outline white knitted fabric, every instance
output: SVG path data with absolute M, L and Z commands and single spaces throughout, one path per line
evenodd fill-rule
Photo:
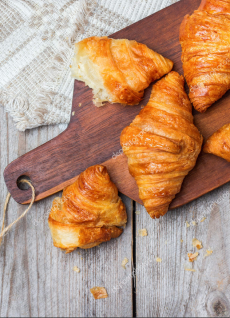
M 111 34 L 177 1 L 178 0 L 0 0 L 0 102 L 10 114 L 17 124 L 17 128 L 22 131 L 26 129 L 48 124 L 68 123 L 72 106 L 73 80 L 70 75 L 70 70 L 69 66 L 73 55 L 74 43 L 86 37 L 94 35 L 102 36 Z

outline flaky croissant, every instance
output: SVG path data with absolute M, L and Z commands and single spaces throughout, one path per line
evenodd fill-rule
M 148 103 L 130 125 L 124 129 L 121 135 L 121 144 L 124 152 L 128 159 L 129 170 L 131 174 L 135 179 L 139 188 L 139 195 L 151 217 L 158 218 L 166 213 L 172 200 L 180 190 L 184 178 L 195 165 L 198 156 L 200 152 L 203 139 L 198 130 L 193 123 L 192 107 L 184 88 L 184 78 L 175 72 L 171 72 L 167 76 L 156 83 L 153 87 L 150 99 Z
M 230 124 L 226 124 L 228 125 L 225 125 L 217 131 L 210 137 L 208 139 L 204 146 L 203 151 L 206 153 L 214 154 L 215 155 L 225 159 L 229 162 L 230 162 Z
M 108 241 L 112 238 L 116 238 L 121 235 L 122 229 L 117 227 L 125 226 L 127 220 L 127 216 L 125 207 L 118 194 L 117 186 L 111 181 L 105 166 L 97 165 L 89 168 L 80 174 L 76 182 L 64 189 L 62 197 L 54 200 L 48 221 L 53 240 L 55 246 L 64 250 L 68 253 L 79 247 L 83 249 L 87 249 L 99 245 L 100 243 Z
M 180 32 L 180 40 L 182 48 L 182 58 L 184 74 L 190 90 L 189 97 L 195 108 L 200 112 L 205 112 L 210 106 L 224 95 L 230 89 L 230 4 L 230 0 L 203 0 L 199 8 L 191 16 L 186 15 L 181 25 Z
M 104 37 L 91 37 L 75 44 L 75 54 L 71 66 L 72 76 L 77 79 L 86 83 L 89 87 L 93 89 L 94 99 L 95 106 L 102 106 L 102 103 L 108 101 L 111 103 L 120 103 L 130 105 L 134 105 L 139 103 L 143 97 L 144 91 L 151 83 L 171 71 L 173 66 L 173 62 L 150 49 L 145 45 L 137 42 L 124 39 L 117 40 Z

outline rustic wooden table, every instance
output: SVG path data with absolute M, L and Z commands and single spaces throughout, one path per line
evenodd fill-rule
M 47 220 L 53 196 L 35 204 L 27 216 L 6 236 L 0 249 L 0 316 L 35 317 L 70 317 L 114 317 L 118 316 L 131 317 L 187 317 L 230 316 L 230 253 L 229 249 L 230 243 L 229 183 L 219 189 L 179 209 L 170 212 L 161 220 L 151 220 L 143 207 L 122 196 L 128 211 L 128 225 L 121 237 L 87 251 L 80 250 L 67 255 L 53 246 Z M 61 130 L 59 126 L 43 127 L 22 133 L 16 130 L 10 117 L 0 107 L 0 178 L 1 182 L 0 209 L 2 213 L 7 190 L 3 178 L 4 168 L 13 160 L 59 134 Z M 188 262 L 187 253 L 195 251 L 191 241 L 195 237 L 203 242 L 203 247 L 197 260 L 192 264 Z M 25 207 L 17 204 L 11 200 L 7 215 L 7 225 L 24 211 Z M 95 301 L 89 290 L 95 286 L 105 286 L 110 298 Z M 138 231 L 144 228 L 149 232 L 147 237 L 138 237 Z M 129 259 L 126 270 L 120 265 L 125 257 Z M 213 255 L 205 257 L 207 248 L 213 250 Z M 73 271 L 73 266 L 78 266 L 82 271 L 78 273 Z M 186 271 L 185 268 L 195 268 L 195 272 Z M 161 258 L 163 262 L 156 262 L 157 257 Z M 186 221 L 190 224 L 187 228 Z M 200 222 L 205 217 L 204 221 Z
M 228 184 L 179 209 L 170 212 L 160 220 L 151 220 L 143 207 L 126 197 L 122 196 L 127 208 L 128 216 L 128 224 L 121 237 L 87 251 L 79 250 L 67 255 L 53 246 L 47 220 L 54 196 L 48 198 L 35 204 L 27 216 L 17 224 L 4 239 L 0 251 L 0 317 L 112 317 L 217 317 L 230 316 L 230 199 L 230 186 Z M 58 135 L 63 129 L 57 126 L 43 127 L 22 133 L 17 131 L 11 119 L 0 106 L 0 179 L 1 183 L 0 202 L 0 215 L 2 215 L 3 207 L 7 192 L 3 177 L 3 172 L 6 166 L 15 159 Z M 6 223 L 11 223 L 24 211 L 25 207 L 11 200 L 7 214 Z M 188 262 L 187 253 L 195 251 L 191 243 L 194 237 L 202 241 L 203 248 L 194 264 Z M 105 286 L 110 298 L 95 301 L 89 290 L 95 286 Z M 155 0 L 154 11 L 160 10 L 162 3 L 166 6 L 173 3 L 177 0 Z M 145 228 L 149 232 L 147 237 L 138 237 L 138 231 Z M 121 264 L 124 258 L 130 259 L 124 270 Z M 207 248 L 213 250 L 213 254 L 205 258 Z M 78 274 L 72 269 L 77 265 L 82 271 Z M 197 270 L 195 272 L 184 270 L 189 268 Z M 157 262 L 157 257 L 163 261 Z

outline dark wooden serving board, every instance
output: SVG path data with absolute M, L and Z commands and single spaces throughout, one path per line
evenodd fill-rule
M 142 105 L 146 105 L 149 97 L 152 85 L 146 90 L 144 100 L 137 106 L 107 105 L 100 108 L 95 107 L 92 102 L 92 91 L 81 82 L 75 81 L 73 104 L 73 113 L 69 126 L 63 133 L 49 142 L 28 153 L 14 161 L 5 169 L 4 176 L 7 187 L 13 198 L 19 203 L 29 203 L 31 196 L 31 190 L 20 190 L 17 185 L 17 181 L 20 176 L 25 175 L 31 179 L 36 191 L 36 200 L 42 199 L 62 189 L 73 182 L 81 172 L 91 165 L 104 163 L 107 167 L 112 178 L 120 192 L 141 203 L 138 194 L 138 190 L 134 180 L 128 172 L 127 158 L 123 155 L 116 156 L 121 148 L 119 139 L 122 129 L 131 123 L 140 110 Z M 141 42 L 175 62 L 174 70 L 182 74 L 181 51 L 179 40 L 179 28 L 183 18 L 186 14 L 190 14 L 199 7 L 200 0 L 183 0 L 128 27 L 112 35 L 111 37 L 132 39 Z M 195 168 L 186 178 L 182 186 L 182 190 L 171 204 L 171 208 L 179 207 L 222 185 L 230 180 L 230 164 L 215 156 L 201 153 Z M 215 131 L 223 125 L 230 122 L 230 97 L 229 92 L 204 114 L 195 113 L 195 123 L 203 135 L 205 140 Z

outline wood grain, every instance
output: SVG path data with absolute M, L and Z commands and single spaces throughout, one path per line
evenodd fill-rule
M 229 267 L 230 261 L 230 238 L 229 229 L 230 225 L 229 202 L 230 186 L 228 184 L 181 208 L 169 212 L 160 220 L 152 221 L 143 206 L 137 204 L 137 210 L 142 213 L 136 216 L 136 267 L 141 269 L 136 274 L 136 303 L 137 317 L 230 317 L 230 271 Z M 203 246 L 196 261 L 192 264 L 188 262 L 187 253 L 198 251 L 191 245 L 194 237 L 202 242 Z M 138 237 L 138 229 L 147 228 L 148 237 Z M 205 257 L 207 248 L 213 250 L 213 255 Z M 197 272 L 189 272 L 184 268 L 193 268 Z M 156 262 L 157 257 L 162 259 L 161 263 Z M 186 226 L 186 220 L 190 224 L 190 228 Z M 204 222 L 199 222 L 205 217 Z M 194 226 L 192 222 L 197 222 Z M 140 264 L 144 264 L 141 268 Z
M 229 256 L 230 236 L 229 232 L 230 222 L 230 189 L 228 184 L 181 208 L 170 212 L 160 220 L 151 220 L 143 207 L 138 205 L 136 209 L 141 212 L 140 216 L 135 214 L 136 224 L 133 229 L 132 204 L 130 199 L 122 197 L 128 210 L 128 225 L 121 237 L 91 250 L 76 252 L 66 255 L 53 246 L 47 223 L 47 219 L 54 195 L 42 201 L 35 203 L 29 214 L 6 236 L 0 249 L 0 317 L 124 317 L 133 317 L 133 305 L 136 301 L 136 317 L 211 317 L 229 316 L 230 285 L 229 276 L 230 261 Z M 0 181 L 1 185 L 0 202 L 0 211 L 2 211 L 7 191 L 4 183 L 3 172 L 7 165 L 18 157 L 57 136 L 61 131 L 58 126 L 43 127 L 22 133 L 16 130 L 12 121 L 0 106 Z M 213 255 L 203 260 L 204 249 L 194 265 L 197 273 L 185 272 L 184 265 L 188 266 L 186 254 L 193 250 L 191 243 L 193 237 L 200 239 L 205 247 L 213 248 Z M 108 289 L 109 299 L 94 301 L 88 289 L 95 285 L 103 285 Z M 7 214 L 7 224 L 13 221 L 25 210 L 12 199 Z M 131 262 L 133 251 L 136 270 L 136 290 L 133 294 L 131 278 Z M 201 220 L 204 215 L 208 218 L 197 226 L 186 228 L 185 221 Z M 140 228 L 148 228 L 149 236 L 144 238 L 136 237 Z M 125 271 L 119 264 L 126 256 L 130 261 Z M 80 275 L 72 271 L 73 266 L 78 266 L 81 270 Z M 155 256 L 162 257 L 162 263 L 155 264 Z M 211 125 L 216 125 L 214 118 Z M 183 238 L 183 244 L 179 241 Z
M 142 214 L 136 215 L 135 241 L 132 240 L 132 205 L 129 199 L 123 199 L 128 209 L 129 223 L 123 235 L 118 239 L 91 250 L 76 252 L 66 255 L 53 246 L 47 223 L 47 218 L 54 196 L 36 203 L 29 214 L 6 236 L 0 249 L 0 317 L 52 317 L 86 317 L 105 317 L 120 316 L 133 317 L 132 298 L 136 301 L 137 317 L 211 317 L 223 316 L 223 308 L 228 309 L 224 312 L 229 316 L 228 305 L 230 298 L 229 266 L 230 226 L 229 213 L 230 191 L 229 184 L 179 209 L 170 212 L 160 220 L 151 220 L 145 209 L 140 205 L 135 209 Z M 0 195 L 0 211 L 2 211 L 7 190 L 4 186 L 3 171 L 8 162 L 59 134 L 59 127 L 44 127 L 19 134 L 14 128 L 14 124 L 0 107 L 0 172 L 0 181 L 3 186 Z M 195 236 L 203 242 L 204 249 L 194 266 L 196 273 L 184 272 L 184 266 L 191 266 L 187 261 L 187 252 L 193 252 L 191 241 Z M 95 302 L 88 291 L 91 286 L 101 284 L 107 288 L 111 299 Z M 23 212 L 24 207 L 11 200 L 7 215 L 7 225 Z M 136 276 L 136 289 L 133 295 L 131 273 L 132 246 L 134 242 Z M 149 235 L 144 238 L 138 237 L 138 229 L 147 228 Z M 213 255 L 206 259 L 202 259 L 206 248 L 213 248 Z M 125 256 L 130 260 L 126 270 L 119 266 Z M 206 220 L 197 226 L 192 226 L 191 220 L 200 221 L 205 215 Z M 80 275 L 72 271 L 73 266 L 78 266 L 81 270 Z M 155 257 L 162 257 L 162 264 L 155 263 Z M 191 224 L 190 229 L 185 226 L 186 220 Z M 114 286 L 119 289 L 113 294 Z M 179 241 L 183 238 L 183 244 Z
M 0 248 L 0 317 L 93 317 L 97 316 L 112 317 L 121 316 L 132 317 L 133 313 L 132 302 L 132 278 L 131 274 L 132 246 L 132 202 L 128 197 L 122 196 L 128 212 L 128 223 L 124 232 L 119 238 L 87 251 L 79 250 L 67 255 L 60 250 L 54 247 L 48 225 L 48 217 L 54 195 L 45 200 L 35 203 L 26 218 L 20 221 L 4 239 L 3 244 Z M 22 133 L 17 132 L 11 119 L 4 113 L 4 109 L 0 106 L 0 180 L 2 187 L 0 195 L 0 208 L 1 214 L 8 189 L 4 186 L 3 172 L 8 163 L 24 153 L 60 134 L 59 126 L 43 127 Z M 24 211 L 25 207 L 17 204 L 12 198 L 7 213 L 6 225 L 12 222 Z M 89 290 L 95 286 L 103 286 L 108 290 L 109 298 L 101 301 L 95 301 Z M 126 256 L 129 260 L 125 271 L 121 266 L 122 261 Z M 79 274 L 73 271 L 73 266 L 77 266 L 82 270 Z

